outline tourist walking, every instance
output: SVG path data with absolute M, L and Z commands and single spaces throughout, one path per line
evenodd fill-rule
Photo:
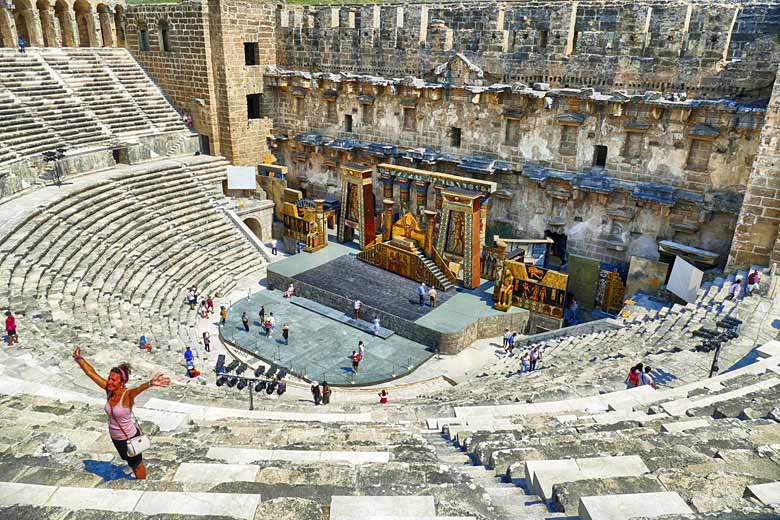
M 320 404 L 321 400 L 321 395 L 320 388 L 319 384 L 315 381 L 312 381 L 311 387 L 311 391 L 313 398 L 315 406 Z
M 732 300 L 739 296 L 739 292 L 741 287 L 742 278 L 738 276 L 735 280 L 730 286 L 728 290 L 728 293 L 725 299 L 728 300 Z
M 206 303 L 205 301 L 201 301 L 200 305 L 199 303 L 198 313 L 202 319 L 204 319 L 208 318 L 208 312 L 207 308 Z
M 641 385 L 641 375 L 643 371 L 643 363 L 639 363 L 631 368 L 625 382 L 627 389 L 634 388 Z
M 277 251 L 278 243 L 276 239 L 272 239 L 271 242 L 271 248 L 272 254 L 276 256 L 277 255 Z
M 286 346 L 287 345 L 289 344 L 289 328 L 287 324 L 284 324 L 283 328 L 282 329 L 282 335 Z
M 270 318 L 265 320 L 262 324 L 263 327 L 265 331 L 265 336 L 270 338 L 271 328 L 271 323 Z
M 358 299 L 356 299 L 353 304 L 353 309 L 354 319 L 357 320 L 359 319 L 360 312 L 362 304 L 362 302 Z
M 206 352 L 210 352 L 210 336 L 208 331 L 204 331 L 206 332 L 203 332 L 203 339 L 204 349 Z
M 759 290 L 759 274 L 757 270 L 755 270 L 749 274 L 747 280 L 746 294 L 749 296 L 752 296 L 753 292 Z
M 249 332 L 250 329 L 249 324 L 249 320 L 246 314 L 246 312 L 242 312 L 241 321 L 244 327 L 246 332 Z
M 275 330 L 276 320 L 272 311 L 269 315 L 268 321 L 270 324 L 270 331 L 273 332 L 274 328 Z
M 8 345 L 12 346 L 15 340 L 18 345 L 19 342 L 16 325 L 15 318 L 9 309 L 5 314 L 6 315 L 5 324 L 5 329 L 8 340 Z
M 226 324 L 227 312 L 226 308 L 225 306 L 221 306 L 220 311 L 220 320 L 219 324 L 223 326 Z
M 22 36 L 18 36 L 17 43 L 18 41 L 19 52 L 22 53 L 26 53 L 25 46 L 25 42 Z
M 534 371 L 536 368 L 537 362 L 541 360 L 542 354 L 540 349 L 538 345 L 534 345 L 531 350 L 529 356 L 530 356 L 529 371 Z
M 214 302 L 211 295 L 208 295 L 206 300 L 206 304 L 207 316 L 208 318 L 208 315 L 214 312 Z
M 132 408 L 136 397 L 141 393 L 151 387 L 167 387 L 170 383 L 170 379 L 162 374 L 155 375 L 151 380 L 131 389 L 126 388 L 131 372 L 130 365 L 123 363 L 111 369 L 107 379 L 98 375 L 92 367 L 81 355 L 80 348 L 76 347 L 72 355 L 73 358 L 88 377 L 106 392 L 107 399 L 105 410 L 108 417 L 108 430 L 115 448 L 122 459 L 126 461 L 132 470 L 136 479 L 141 480 L 146 478 L 146 469 L 143 463 L 141 451 L 149 445 L 149 441 L 143 434 L 133 419 Z
M 432 286 L 428 292 L 428 293 L 430 305 L 433 309 L 436 306 L 437 292 Z
M 509 327 L 506 327 L 503 335 L 503 339 L 502 348 L 506 351 L 507 348 L 509 344 L 509 339 L 511 335 L 511 333 Z
M 185 364 L 191 364 L 193 361 L 193 354 L 190 347 L 188 345 L 184 353 Z
M 332 392 L 330 387 L 326 381 L 323 381 L 322 386 L 322 404 L 325 405 L 329 404 L 331 395 Z
M 259 319 L 261 326 L 264 324 L 266 320 L 265 319 L 266 310 L 263 304 L 261 307 L 259 313 Z
M 388 400 L 388 394 L 387 390 L 383 389 L 378 393 L 380 405 L 381 404 L 387 404 Z
M 359 341 L 358 348 L 358 352 L 362 361 L 363 356 L 364 358 L 365 352 L 365 348 L 364 343 L 363 341 Z
M 376 316 L 374 316 L 373 321 L 373 331 L 374 335 L 378 335 L 380 331 L 380 319 Z
M 294 294 L 294 285 L 292 284 L 290 284 L 287 289 L 283 294 L 283 297 L 286 298 L 291 298 Z
M 423 281 L 419 287 L 418 286 L 418 291 L 419 303 L 420 307 L 423 307 L 425 303 L 426 287 L 425 283 Z
M 351 356 L 350 357 L 352 364 L 353 373 L 356 374 L 358 373 L 359 365 L 361 358 L 360 354 L 355 351 L 353 351 Z
M 521 368 L 521 373 L 526 373 L 530 371 L 530 355 L 529 353 L 526 349 L 521 356 L 520 358 Z

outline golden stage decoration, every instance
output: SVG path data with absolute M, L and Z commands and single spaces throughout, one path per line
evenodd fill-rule
M 501 284 L 494 308 L 505 311 L 512 305 L 516 305 L 534 312 L 562 319 L 566 296 L 568 276 L 553 270 L 545 269 L 515 261 L 510 260 L 504 262 Z

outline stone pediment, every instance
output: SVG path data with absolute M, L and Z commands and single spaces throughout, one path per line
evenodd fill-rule
M 455 53 L 444 62 L 436 66 L 433 73 L 437 81 L 441 83 L 456 85 L 481 85 L 484 77 L 484 70 L 472 62 L 463 53 Z
M 565 113 L 558 115 L 556 119 L 559 123 L 566 124 L 573 124 L 578 125 L 582 124 L 585 120 L 586 116 L 584 114 L 577 112 L 565 112 Z

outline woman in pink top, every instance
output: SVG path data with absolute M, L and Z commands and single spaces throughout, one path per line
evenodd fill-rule
M 127 441 L 141 434 L 133 421 L 132 410 L 134 400 L 140 393 L 153 386 L 163 387 L 170 385 L 170 379 L 162 374 L 158 374 L 149 381 L 133 388 L 126 387 L 131 371 L 127 362 L 111 369 L 107 379 L 102 378 L 81 355 L 80 348 L 76 347 L 72 355 L 87 376 L 107 392 L 107 402 L 105 408 L 108 418 L 108 426 L 111 439 L 121 458 L 126 461 L 133 471 L 136 479 L 141 480 L 146 478 L 146 471 L 141 454 L 132 457 L 128 457 L 127 446 Z

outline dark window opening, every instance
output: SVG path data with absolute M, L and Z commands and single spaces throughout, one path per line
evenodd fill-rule
M 138 42 L 140 51 L 148 52 L 150 50 L 148 34 L 147 30 L 142 29 L 138 31 Z
M 245 42 L 244 44 L 245 66 L 253 66 L 258 65 L 259 61 L 259 44 L 256 42 Z
M 199 135 L 200 141 L 200 150 L 202 154 L 206 155 L 210 155 L 211 153 L 209 136 L 205 135 Z
M 593 166 L 600 167 L 605 167 L 606 163 L 608 148 L 607 146 L 599 145 L 594 146 Z
M 352 115 L 348 114 L 346 114 L 344 118 L 344 131 L 348 133 L 352 133 L 352 126 L 353 124 Z
M 164 52 L 171 52 L 171 47 L 169 30 L 166 26 L 160 29 L 161 50 Z
M 262 117 L 262 94 L 251 94 L 246 96 L 247 102 L 247 115 L 248 119 L 258 119 Z
M 539 31 L 539 47 L 542 48 L 546 48 L 548 43 L 548 31 L 546 30 L 543 30 Z
M 576 51 L 580 50 L 580 35 L 579 31 L 574 31 L 573 35 L 572 46 L 572 50 Z
M 458 149 L 461 145 L 461 129 L 456 127 L 451 127 L 451 146 L 454 147 L 458 147 Z

